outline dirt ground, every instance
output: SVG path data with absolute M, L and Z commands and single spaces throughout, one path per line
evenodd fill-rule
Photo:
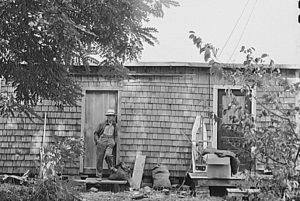
M 122 192 L 116 193 L 108 192 L 104 192 L 98 191 L 100 192 L 89 192 L 81 193 L 81 195 L 83 199 L 83 201 L 131 201 L 135 200 L 148 201 L 200 201 L 198 200 L 205 201 L 223 201 L 224 199 L 219 197 L 215 197 L 199 196 L 193 197 L 189 195 L 179 195 L 181 194 L 171 192 L 170 194 L 166 195 L 165 193 L 157 191 L 158 192 L 151 192 L 150 194 L 144 195 L 140 193 L 135 191 L 131 192 Z
M 194 197 L 190 195 L 191 191 L 164 190 L 158 191 L 154 190 L 149 187 L 145 187 L 137 191 L 126 191 L 122 192 L 114 193 L 110 191 L 100 191 L 96 188 L 91 188 L 86 192 L 82 191 L 82 189 L 77 189 L 80 196 L 75 196 L 81 201 L 133 201 L 137 200 L 144 201 L 190 201 L 188 200 L 194 201 L 198 200 L 205 201 L 224 201 L 224 199 L 220 197 L 211 197 L 206 194 L 199 194 L 198 196 Z M 5 184 L 0 184 L 0 200 L 11 200 L 10 197 L 27 198 L 26 194 L 23 193 L 28 191 L 28 187 L 26 186 L 12 184 L 8 183 L 3 183 Z M 3 196 L 7 199 L 1 197 L 3 192 L 9 192 Z M 14 196 L 7 196 L 14 192 Z M 13 200 L 17 199 L 12 199 Z

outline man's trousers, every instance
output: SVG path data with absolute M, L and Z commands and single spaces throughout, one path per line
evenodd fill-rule
M 113 136 L 101 136 L 98 141 L 97 144 L 97 151 L 96 156 L 97 156 L 96 175 L 98 177 L 102 177 L 103 169 L 103 160 L 105 156 L 105 160 L 108 165 L 108 168 L 111 170 L 114 166 L 114 164 L 113 149 L 115 145 L 115 142 Z

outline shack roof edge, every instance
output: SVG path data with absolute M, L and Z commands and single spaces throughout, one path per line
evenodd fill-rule
M 178 67 L 193 67 L 206 68 L 210 68 L 210 66 L 208 63 L 196 62 L 137 62 L 133 63 L 125 63 L 125 66 L 128 67 L 156 67 L 160 66 L 165 67 L 173 67 L 171 66 Z M 283 69 L 300 69 L 300 64 L 275 64 L 278 68 Z M 230 63 L 224 63 L 224 65 L 234 66 L 236 67 L 240 66 L 240 67 L 244 66 L 242 64 Z

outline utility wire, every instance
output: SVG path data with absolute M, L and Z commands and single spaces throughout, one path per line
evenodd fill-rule
M 256 0 L 249 16 L 245 25 L 238 41 L 238 42 L 235 47 L 233 52 L 232 53 L 232 54 L 229 59 L 227 63 L 231 61 L 232 57 L 233 57 L 236 50 L 239 45 L 242 38 L 244 34 L 248 24 L 250 20 L 255 8 L 258 1 L 259 0 Z
M 219 57 L 221 57 L 222 53 L 229 41 L 239 22 L 240 22 L 240 20 L 244 13 L 248 4 L 250 1 L 251 0 L 248 0 L 245 4 L 243 9 L 239 17 L 236 22 L 234 27 L 231 32 L 226 41 L 219 54 Z

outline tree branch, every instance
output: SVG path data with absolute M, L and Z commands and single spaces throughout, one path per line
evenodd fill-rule
M 279 115 L 272 111 L 260 102 L 258 101 L 256 97 L 254 97 L 258 104 L 261 106 L 270 113 L 273 114 L 273 115 L 285 120 L 288 121 L 289 124 L 291 129 L 297 140 L 300 140 L 297 135 L 294 129 L 291 121 L 290 118 L 282 116 Z
M 298 136 L 293 127 L 293 125 L 290 119 L 291 118 L 281 116 L 275 113 L 268 108 L 260 102 L 258 100 L 257 103 L 270 113 L 282 119 L 287 120 L 292 131 L 297 140 L 299 141 L 299 140 Z M 300 144 L 298 147 L 297 153 L 294 160 L 294 168 L 296 165 L 296 163 L 299 157 L 300 153 Z M 257 100 L 256 96 L 255 99 Z M 270 159 L 272 160 L 271 157 Z

